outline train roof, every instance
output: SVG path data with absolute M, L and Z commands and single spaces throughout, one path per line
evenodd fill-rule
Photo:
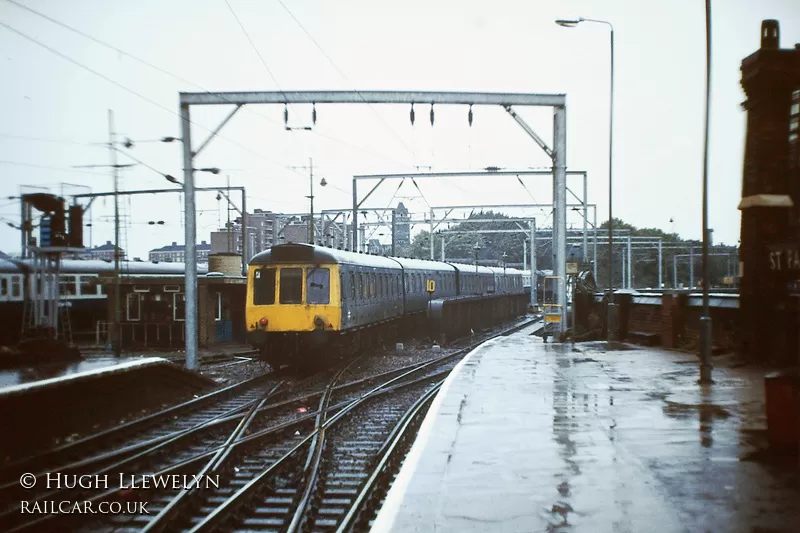
M 280 244 L 256 255 L 250 261 L 250 265 L 263 265 L 279 263 L 348 264 L 379 268 L 398 268 L 398 265 L 405 269 L 450 272 L 454 270 L 466 273 L 475 273 L 477 268 L 472 265 L 407 258 L 378 256 L 347 251 L 301 243 Z M 477 272 L 484 274 L 503 273 L 503 268 L 479 266 Z M 522 274 L 519 270 L 511 268 L 506 268 L 506 274 Z
M 125 261 L 120 261 L 120 272 L 124 275 L 185 275 L 185 263 L 180 263 Z M 114 262 L 99 260 L 86 260 L 66 259 L 61 261 L 60 272 L 66 274 L 97 274 L 114 273 Z M 5 259 L 0 259 L 0 273 L 17 273 L 21 271 L 20 263 L 29 268 L 33 268 L 33 262 L 29 259 L 12 261 Z M 208 269 L 207 265 L 198 265 L 198 273 L 203 274 L 207 273 Z
M 450 263 L 454 268 L 460 272 L 467 273 L 493 274 L 492 272 L 488 267 L 471 265 L 459 263 Z
M 363 254 L 300 243 L 276 245 L 254 256 L 250 261 L 250 265 L 262 265 L 278 263 L 288 263 L 335 264 L 342 263 L 379 268 L 398 268 L 397 262 L 389 258 L 367 254 Z
M 507 268 L 499 267 L 486 267 L 496 274 L 515 275 L 522 275 L 523 271 L 513 268 L 505 267 Z
M 454 268 L 452 264 L 427 260 L 405 258 L 393 257 L 392 259 L 401 265 L 406 269 L 437 271 L 453 272 Z

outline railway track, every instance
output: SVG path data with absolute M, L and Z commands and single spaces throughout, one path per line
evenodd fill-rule
M 343 377 L 354 374 L 349 368 L 354 362 L 311 378 L 303 386 L 283 387 L 276 378 L 250 390 L 248 399 L 191 425 L 168 429 L 128 445 L 125 452 L 105 451 L 66 465 L 74 472 L 100 474 L 118 472 L 158 476 L 180 475 L 206 476 L 217 481 L 210 486 L 186 489 L 138 491 L 117 487 L 101 492 L 88 490 L 58 491 L 58 499 L 83 500 L 95 503 L 146 499 L 148 514 L 75 516 L 69 515 L 21 516 L 18 507 L 0 514 L 0 529 L 7 531 L 73 530 L 78 531 L 211 531 L 217 528 L 254 531 L 331 531 L 365 527 L 382 499 L 405 452 L 406 443 L 438 387 L 463 354 L 473 348 L 469 346 L 436 359 L 348 381 Z M 51 493 L 37 493 L 39 502 L 55 496 Z M 11 491 L 9 500 L 18 499 L 20 493 Z M 12 490 L 7 482 L 0 490 Z M 57 454 L 48 458 L 52 465 Z

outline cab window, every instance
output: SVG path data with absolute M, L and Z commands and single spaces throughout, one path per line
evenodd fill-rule
M 254 288 L 253 305 L 270 305 L 275 303 L 275 292 L 276 268 L 259 268 L 254 273 Z
M 330 272 L 328 268 L 313 268 L 308 269 L 307 278 L 306 299 L 308 304 L 326 304 L 330 303 Z
M 280 289 L 279 302 L 282 304 L 298 304 L 302 303 L 302 279 L 303 275 L 302 268 L 283 268 L 280 272 Z

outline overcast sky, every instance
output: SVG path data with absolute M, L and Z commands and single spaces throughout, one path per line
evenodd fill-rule
M 605 25 L 585 24 L 569 29 L 554 25 L 554 19 L 584 17 L 611 21 L 615 28 L 614 216 L 636 225 L 674 231 L 686 238 L 700 238 L 705 50 L 704 5 L 702 0 L 633 1 L 406 0 L 402 2 L 294 0 L 137 0 L 14 0 L 123 52 L 116 51 L 5 0 L 0 0 L 0 21 L 31 39 L 0 25 L 2 60 L 0 155 L 2 197 L 19 195 L 21 185 L 48 186 L 66 194 L 112 190 L 109 168 L 72 168 L 81 165 L 108 165 L 108 109 L 113 109 L 118 137 L 144 141 L 180 135 L 177 104 L 179 91 L 372 89 L 566 93 L 568 169 L 589 171 L 589 202 L 598 204 L 598 220 L 608 218 L 608 163 L 609 34 Z M 329 187 L 315 187 L 315 209 L 349 207 L 352 174 L 414 171 L 419 166 L 439 171 L 476 170 L 489 166 L 513 169 L 550 167 L 550 160 L 502 109 L 475 106 L 473 127 L 468 126 L 466 106 L 436 108 L 433 129 L 429 120 L 429 106 L 416 105 L 416 126 L 410 126 L 408 106 L 317 106 L 318 121 L 312 133 L 283 130 L 283 106 L 245 106 L 200 156 L 196 166 L 221 167 L 233 184 L 247 187 L 248 207 L 287 212 L 308 211 L 308 177 L 305 166 L 313 156 L 316 182 L 324 175 Z M 746 113 L 741 110 L 740 62 L 758 48 L 761 19 L 778 18 L 783 49 L 800 42 L 800 3 L 795 0 L 728 0 L 714 2 L 710 191 L 710 223 L 718 243 L 737 244 Z M 429 205 L 527 203 L 549 203 L 552 198 L 550 178 L 515 178 L 418 180 L 422 196 L 410 182 L 383 185 L 368 202 L 369 206 L 386 207 L 402 199 L 420 219 Z M 148 249 L 184 240 L 181 196 L 173 194 L 123 200 L 123 245 L 131 256 L 146 257 Z M 180 143 L 141 142 L 129 153 L 161 172 L 181 177 Z M 212 193 L 198 195 L 198 240 L 203 240 L 228 215 Z M 176 187 L 152 170 L 139 166 L 121 171 L 123 189 Z M 98 200 L 92 208 L 92 244 L 113 239 L 112 202 Z M 195 143 L 199 143 L 229 111 L 222 106 L 193 109 Z M 527 108 L 518 112 L 552 146 L 552 108 Z M 17 252 L 20 234 L 4 224 L 0 231 L 0 250 Z M 311 126 L 311 106 L 291 106 L 290 127 Z M 18 202 L 0 199 L 3 222 L 19 223 Z M 536 216 L 539 227 L 550 226 L 549 209 L 505 211 L 516 216 Z M 225 175 L 197 174 L 198 186 L 224 185 Z M 576 177 L 568 185 L 578 194 L 583 186 Z M 164 220 L 164 226 L 148 226 L 150 220 Z M 581 224 L 572 212 L 567 223 Z M 255 51 L 236 18 L 253 40 Z M 134 162 L 120 154 L 119 163 Z

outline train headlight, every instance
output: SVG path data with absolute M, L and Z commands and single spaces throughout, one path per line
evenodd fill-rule
M 314 318 L 314 323 L 317 329 L 324 329 L 324 323 L 325 325 L 324 319 L 318 316 Z
M 266 327 L 268 323 L 268 319 L 266 317 L 262 317 L 259 321 L 259 323 L 262 327 Z

